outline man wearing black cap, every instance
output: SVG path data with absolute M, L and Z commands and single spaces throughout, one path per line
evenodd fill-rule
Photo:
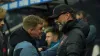
M 56 6 L 53 10 L 53 15 L 48 18 L 54 19 L 58 19 L 57 20 L 56 22 L 62 24 L 63 24 L 70 20 L 73 20 L 74 13 L 73 15 L 74 11 L 73 8 L 70 7 L 70 6 L 63 4 Z M 60 27 L 60 29 L 61 29 L 61 28 Z
M 56 6 L 53 11 L 53 15 L 51 16 L 50 17 L 50 18 L 54 18 L 58 20 L 56 21 L 61 25 L 59 26 L 61 31 L 62 31 L 63 35 L 61 42 L 58 48 L 57 55 L 58 56 L 84 56 L 85 42 L 85 38 L 88 34 L 88 30 L 89 32 L 88 28 L 88 24 L 86 23 L 81 23 L 76 20 L 74 16 L 74 12 L 72 8 L 70 6 L 63 4 Z M 85 35 L 84 33 L 85 31 Z

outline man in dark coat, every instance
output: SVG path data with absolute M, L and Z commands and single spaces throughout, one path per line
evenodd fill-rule
M 89 28 L 88 24 L 84 22 L 80 22 L 75 19 L 74 15 L 75 15 L 73 10 L 70 6 L 63 4 L 56 6 L 53 11 L 53 15 L 49 17 L 52 18 L 56 18 L 58 23 L 59 23 L 60 27 L 59 25 L 59 30 L 62 30 L 63 36 L 60 44 L 58 48 L 57 55 L 58 56 L 84 56 L 85 51 L 84 50 L 86 47 L 85 40 L 86 42 L 86 37 L 88 34 Z
M 12 53 L 13 55 L 14 56 L 28 56 L 29 55 L 30 56 L 35 55 L 40 56 L 40 52 L 38 50 L 38 46 L 36 42 L 38 38 L 39 39 L 40 39 L 42 32 L 43 22 L 43 18 L 42 20 L 39 16 L 33 15 L 28 15 L 30 16 L 26 16 L 23 20 L 23 27 L 13 32 L 10 39 L 10 43 L 11 47 L 15 48 L 14 49 Z

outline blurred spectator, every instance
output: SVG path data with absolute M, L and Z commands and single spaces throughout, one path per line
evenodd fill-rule
M 60 42 L 59 37 L 60 39 L 59 34 L 60 36 L 59 32 L 60 33 L 58 29 L 52 27 L 48 29 L 47 28 L 46 35 L 46 40 L 48 44 L 49 49 L 50 48 L 59 42 Z
M 4 26 L 4 21 L 3 21 L 5 17 L 6 13 L 6 10 L 0 7 L 0 56 L 4 56 L 3 55 L 2 51 L 3 53 L 2 49 L 3 49 L 5 49 L 4 53 L 5 51 L 6 53 L 6 49 L 4 48 L 3 48 L 4 46 L 4 39 L 3 35 L 1 31 L 3 24 Z
M 91 56 L 94 43 L 96 36 L 96 27 L 92 24 L 91 24 L 87 21 L 89 21 L 89 17 L 91 20 L 92 18 L 91 19 L 90 16 L 88 14 L 83 11 L 78 11 L 76 14 L 76 19 L 79 21 L 83 22 L 83 21 L 88 23 L 89 25 L 89 29 L 90 27 L 88 35 L 86 39 L 87 48 L 85 49 L 87 49 L 86 52 L 85 56 Z
M 6 10 L 0 7 L 0 23 L 1 21 L 0 26 L 0 31 L 1 29 L 1 28 L 4 24 L 3 18 L 4 19 L 6 14 Z
M 76 19 L 78 19 L 78 21 L 82 21 L 81 20 L 88 23 L 89 25 L 89 29 L 90 27 L 89 33 L 87 39 L 87 43 L 90 44 L 92 40 L 93 41 L 94 41 L 96 36 L 96 27 L 92 24 L 91 24 L 87 21 L 89 21 L 89 17 L 91 19 L 89 15 L 83 11 L 78 11 L 76 14 Z

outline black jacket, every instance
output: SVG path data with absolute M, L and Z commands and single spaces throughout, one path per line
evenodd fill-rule
M 62 40 L 58 48 L 57 56 L 84 56 L 84 51 L 85 53 L 84 49 L 86 48 L 86 42 L 85 44 L 86 38 L 87 33 L 88 35 L 88 29 L 89 31 L 88 26 L 89 25 L 85 22 L 81 22 L 76 20 L 74 21 L 70 21 L 66 24 L 64 26 L 62 29 L 62 31 L 66 36 L 62 38 Z M 86 35 L 82 32 L 84 31 L 86 34 Z M 80 30 L 82 29 L 86 29 L 87 30 Z M 85 32 L 85 31 L 86 31 L 87 32 Z
M 30 42 L 34 47 L 36 47 L 36 49 L 38 48 L 36 47 L 36 39 L 33 39 L 23 28 L 21 28 L 13 32 L 10 37 L 9 43 L 10 43 L 11 47 L 14 48 L 17 44 L 21 42 L 26 41 Z M 11 54 L 13 54 L 13 50 L 11 50 Z M 38 51 L 38 50 L 37 50 Z M 38 53 L 39 53 L 39 52 Z M 12 56 L 12 55 L 11 55 Z

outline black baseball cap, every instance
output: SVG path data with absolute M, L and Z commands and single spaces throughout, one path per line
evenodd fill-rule
M 62 14 L 69 12 L 69 13 L 73 13 L 73 9 L 68 5 L 64 4 L 61 4 L 57 6 L 53 9 L 53 15 L 48 17 L 51 18 L 56 18 L 60 16 Z

